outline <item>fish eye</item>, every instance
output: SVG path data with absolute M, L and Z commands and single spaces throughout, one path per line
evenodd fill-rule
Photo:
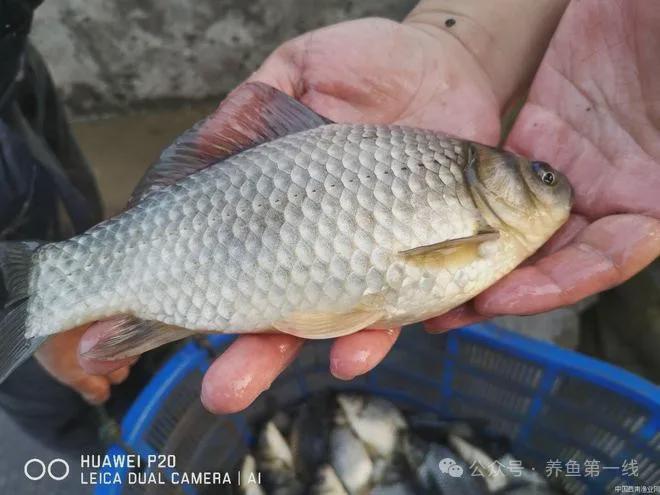
M 545 184 L 549 185 L 553 185 L 555 182 L 555 175 L 551 172 L 546 172 L 542 175 L 541 179 Z
M 531 164 L 533 169 L 536 173 L 541 181 L 545 184 L 549 186 L 553 186 L 556 182 L 556 176 L 549 165 L 547 163 L 539 161 L 535 161 Z

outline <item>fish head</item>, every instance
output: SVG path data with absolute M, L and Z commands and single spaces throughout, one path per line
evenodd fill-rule
M 490 225 L 500 231 L 507 231 L 513 234 L 530 253 L 539 248 L 568 218 L 573 202 L 573 194 L 571 185 L 565 175 L 554 169 L 547 163 L 528 159 L 510 152 L 471 142 L 468 146 L 468 157 L 465 173 L 468 186 L 478 208 Z

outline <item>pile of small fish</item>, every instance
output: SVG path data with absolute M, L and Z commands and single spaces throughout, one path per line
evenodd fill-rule
M 241 468 L 242 479 L 248 479 L 251 473 L 261 472 L 262 484 L 244 484 L 241 488 L 244 495 L 349 495 L 490 494 L 495 493 L 513 495 L 533 494 L 550 495 L 561 493 L 550 487 L 543 476 L 522 467 L 522 463 L 500 448 L 488 448 L 500 454 L 497 460 L 470 442 L 487 443 L 465 422 L 445 421 L 432 414 L 405 414 L 392 403 L 382 398 L 360 394 L 325 394 L 315 395 L 287 412 L 278 412 L 261 429 L 253 452 L 246 455 Z

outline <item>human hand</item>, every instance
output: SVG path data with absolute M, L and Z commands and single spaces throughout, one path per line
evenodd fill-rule
M 87 373 L 81 366 L 78 360 L 78 344 L 88 326 L 83 326 L 69 331 L 51 336 L 42 345 L 35 354 L 36 359 L 46 371 L 58 381 L 74 389 L 90 404 L 100 404 L 108 400 L 110 396 L 110 385 L 122 383 L 129 375 L 131 361 L 127 361 L 116 370 L 114 365 L 106 370 L 100 369 L 96 370 L 94 375 Z
M 338 122 L 364 122 L 395 123 L 441 130 L 495 145 L 499 137 L 499 106 L 487 76 L 475 60 L 456 39 L 444 31 L 432 34 L 418 28 L 382 19 L 364 19 L 340 24 L 308 33 L 283 45 L 272 54 L 250 80 L 264 82 L 289 94 L 324 116 Z M 243 409 L 265 390 L 295 357 L 303 343 L 302 339 L 286 335 L 242 335 L 212 364 L 203 381 L 202 400 L 210 411 L 225 413 Z M 339 378 L 348 379 L 366 372 L 380 362 L 394 343 L 399 332 L 368 329 L 335 340 L 330 351 L 331 372 Z
M 481 64 L 452 33 L 424 23 L 418 16 L 415 24 L 401 24 L 380 19 L 367 19 L 344 23 L 307 34 L 281 46 L 251 78 L 274 86 L 295 97 L 321 114 L 335 121 L 393 123 L 434 129 L 495 145 L 500 137 L 500 110 L 512 95 L 504 91 L 496 91 L 491 76 L 485 72 Z M 248 406 L 294 358 L 303 341 L 287 335 L 249 335 L 239 337 L 222 356 L 214 362 L 204 378 L 202 398 L 206 407 L 215 412 L 233 412 Z M 370 329 L 335 340 L 330 352 L 331 371 L 336 377 L 348 379 L 368 371 L 381 361 L 396 340 L 398 333 Z M 507 78 L 506 82 L 511 92 L 517 87 Z M 530 77 L 523 72 L 518 77 Z
M 425 3 L 403 24 L 381 19 L 366 19 L 343 23 L 309 33 L 284 44 L 273 53 L 250 79 L 267 83 L 295 97 L 319 113 L 337 122 L 365 122 L 394 123 L 438 130 L 488 144 L 496 144 L 500 135 L 500 112 L 521 83 L 529 79 L 534 57 L 527 51 L 509 59 L 511 71 L 489 70 L 491 58 L 486 41 L 501 35 L 511 36 L 512 31 L 499 24 L 496 31 L 486 32 L 481 30 L 484 23 L 452 11 L 457 24 L 445 28 L 446 13 L 424 10 Z M 242 335 L 211 366 L 204 377 L 202 399 L 207 408 L 218 413 L 235 412 L 248 406 L 295 357 L 304 341 L 287 335 Z M 399 333 L 369 329 L 336 340 L 332 346 L 330 360 L 332 373 L 339 378 L 348 379 L 370 370 L 386 355 Z M 108 323 L 100 323 L 84 336 L 83 341 L 89 347 L 107 327 Z M 526 33 L 516 32 L 517 40 L 549 35 L 534 28 L 539 24 L 530 22 Z M 560 1 L 538 2 L 533 10 L 536 15 L 544 11 L 541 5 L 548 5 L 555 19 Z M 112 364 L 93 362 L 82 359 L 85 369 L 95 370 Z
M 501 314 L 530 314 L 549 310 L 572 303 L 625 281 L 660 255 L 660 67 L 657 62 L 657 51 L 660 46 L 660 10 L 649 1 L 610 1 L 607 9 L 597 0 L 570 3 L 537 74 L 526 102 L 507 141 L 507 147 L 524 155 L 547 161 L 567 175 L 574 188 L 576 201 L 570 221 L 529 263 L 515 271 L 465 305 L 426 323 L 427 330 L 440 331 Z

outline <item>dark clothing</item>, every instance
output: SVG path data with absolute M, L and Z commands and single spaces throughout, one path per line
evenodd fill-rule
M 88 454 L 100 452 L 105 448 L 99 435 L 101 426 L 99 412 L 85 402 L 78 393 L 54 380 L 32 357 L 15 370 L 0 386 L 0 406 L 16 423 L 25 432 L 43 444 L 54 450 L 71 454 Z M 113 387 L 111 397 L 104 407 L 109 416 L 116 420 L 120 420 L 135 398 L 172 350 L 172 346 L 165 346 L 142 356 L 138 362 L 132 367 L 130 376 L 123 384 Z
M 26 41 L 33 10 L 41 1 L 0 0 L 0 240 L 15 239 L 59 240 L 86 229 L 100 221 L 102 215 L 99 197 L 94 178 L 74 138 L 46 67 L 38 54 Z M 57 382 L 32 357 L 16 370 L 0 387 L 0 405 L 22 429 L 48 446 L 62 451 L 85 452 L 98 451 L 101 447 L 98 435 L 98 412 L 85 403 L 76 392 Z M 113 390 L 113 398 L 107 406 L 113 416 L 120 415 L 153 371 L 152 358 L 143 359 L 134 368 L 130 379 L 117 390 Z M 0 312 L 4 306 L 2 284 L 0 280 Z
M 102 446 L 98 439 L 98 423 L 94 409 L 85 403 L 75 391 L 54 380 L 32 357 L 15 370 L 0 386 L 0 406 L 18 425 L 21 429 L 40 442 L 57 451 L 76 453 L 92 453 L 100 451 Z
M 0 73 L 0 109 L 2 109 L 6 100 L 9 96 L 9 90 L 15 82 L 21 63 L 21 59 L 25 46 L 32 19 L 33 10 L 40 4 L 42 0 L 0 0 L 0 59 L 2 63 Z
M 10 95 L 0 113 L 0 238 L 9 239 L 36 238 L 54 240 L 70 236 L 75 231 L 83 231 L 101 220 L 100 199 L 93 176 L 73 137 L 64 112 L 44 63 L 36 51 L 29 46 L 25 50 L 19 80 L 8 89 Z M 55 213 L 61 204 L 68 218 L 62 218 Z

